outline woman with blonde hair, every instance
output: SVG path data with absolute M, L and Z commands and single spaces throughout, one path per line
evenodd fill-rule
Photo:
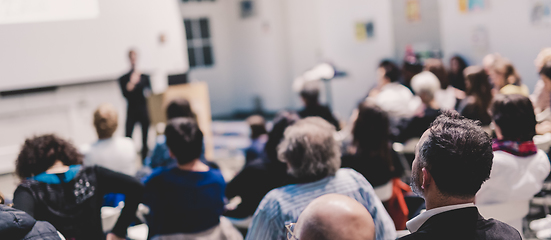
M 519 75 L 514 67 L 510 61 L 504 58 L 497 58 L 494 62 L 489 74 L 491 80 L 494 85 L 494 90 L 502 94 L 519 94 L 528 97 L 529 95 L 529 90 L 527 86 L 523 84 Z

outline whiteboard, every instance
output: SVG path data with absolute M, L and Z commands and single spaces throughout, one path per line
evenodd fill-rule
M 184 73 L 189 69 L 184 27 L 178 0 L 0 0 L 0 54 L 0 91 L 23 89 L 117 79 L 116 78 L 129 71 L 128 50 L 132 48 L 138 51 L 138 68 L 146 73 L 159 76 Z M 164 34 L 164 44 L 160 40 Z

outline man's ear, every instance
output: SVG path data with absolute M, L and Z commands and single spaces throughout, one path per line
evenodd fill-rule
M 424 167 L 423 166 L 422 171 L 423 175 L 422 180 L 423 178 L 421 188 L 423 189 L 427 189 L 432 183 L 433 181 L 432 176 L 428 170 Z

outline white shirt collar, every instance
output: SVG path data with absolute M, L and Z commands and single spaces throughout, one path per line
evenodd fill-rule
M 429 218 L 435 215 L 440 213 L 457 209 L 470 207 L 474 207 L 476 206 L 472 203 L 465 203 L 467 204 L 462 204 L 452 205 L 436 208 L 428 210 L 420 214 L 416 217 L 410 220 L 406 223 L 407 229 L 412 233 L 416 232 Z

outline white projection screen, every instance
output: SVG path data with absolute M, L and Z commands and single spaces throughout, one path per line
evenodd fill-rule
M 155 75 L 172 74 L 180 74 L 186 72 L 189 68 L 183 20 L 180 13 L 178 0 L 0 0 L 0 91 L 5 91 L 98 81 L 113 80 L 129 70 L 127 53 L 130 48 L 136 49 L 138 53 L 138 66 L 143 72 Z

